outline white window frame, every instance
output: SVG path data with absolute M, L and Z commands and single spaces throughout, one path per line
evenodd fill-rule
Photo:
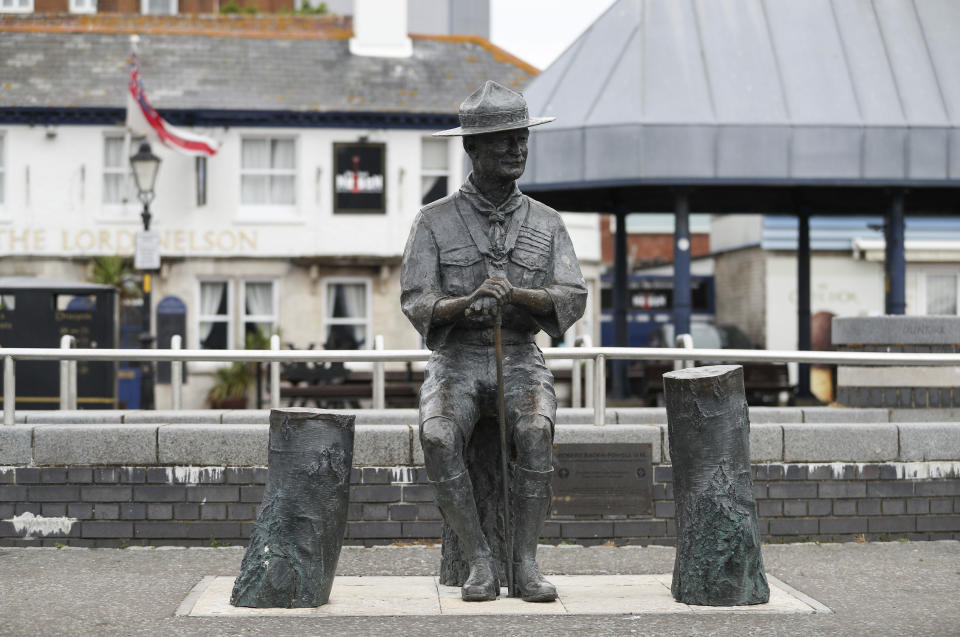
M 917 266 L 915 270 L 917 290 L 916 298 L 917 302 L 917 314 L 925 316 L 951 316 L 949 315 L 927 315 L 928 302 L 927 285 L 929 276 L 944 274 L 956 276 L 957 284 L 957 315 L 960 315 L 960 271 L 953 265 L 932 265 Z
M 331 316 L 333 308 L 329 301 L 329 285 L 334 284 L 353 284 L 362 283 L 365 287 L 365 301 L 366 315 L 363 322 L 365 326 L 365 335 L 363 349 L 373 349 L 372 327 L 373 319 L 372 297 L 373 289 L 373 281 L 372 277 L 352 276 L 344 276 L 342 277 L 325 277 L 322 281 L 323 287 L 321 336 L 325 344 L 327 337 L 327 327 L 338 325 L 359 325 L 361 321 L 351 318 L 336 318 Z
M 418 190 L 422 190 L 422 179 L 425 177 L 447 177 L 447 190 L 444 196 L 449 195 L 452 182 L 452 176 L 450 150 L 450 143 L 446 140 L 439 140 L 445 143 L 446 169 L 428 169 L 423 167 L 423 150 L 424 142 L 438 142 L 437 138 L 427 137 L 423 137 L 420 142 L 421 162 L 421 181 L 418 186 Z M 422 191 L 418 199 L 422 202 L 423 198 Z
M 69 0 L 69 12 L 73 14 L 97 14 L 98 4 L 97 0 L 86 0 L 92 6 L 82 6 L 84 7 L 77 6 L 79 0 Z
M 23 7 L 19 6 L 19 0 L 13 0 L 14 7 L 4 7 L 0 2 L 0 14 L 5 13 L 14 13 L 25 14 L 34 12 L 34 0 L 28 0 L 27 6 Z
M 105 201 L 106 183 L 106 176 L 122 174 L 125 178 L 125 189 L 132 193 L 137 190 L 129 161 L 129 157 L 134 147 L 142 139 L 132 137 L 122 130 L 105 131 L 102 137 L 101 150 L 100 207 L 101 213 L 98 219 L 119 222 L 140 223 L 141 204 L 134 193 L 126 202 L 114 203 Z M 110 167 L 106 165 L 106 150 L 107 140 L 112 138 L 120 138 L 124 140 L 125 150 L 122 154 L 122 165 Z
M 269 322 L 271 326 L 271 334 L 276 333 L 279 323 L 279 282 L 276 278 L 258 277 L 246 277 L 240 280 L 240 295 L 238 300 L 240 309 L 240 323 L 241 333 L 245 342 L 246 332 L 246 325 L 249 323 L 265 323 Z M 249 283 L 270 283 L 272 286 L 272 303 L 273 313 L 269 315 L 255 315 L 246 313 L 246 288 Z
M 168 0 L 171 4 L 171 9 L 170 13 L 164 13 L 150 14 L 148 10 L 149 8 L 149 0 L 141 0 L 141 14 L 146 15 L 177 15 L 179 12 L 178 0 Z
M 200 325 L 204 322 L 213 322 L 226 323 L 226 350 L 234 349 L 234 333 L 236 322 L 236 309 L 234 291 L 235 283 L 233 279 L 222 277 L 201 277 L 197 279 L 195 300 L 196 316 L 194 323 L 194 330 L 196 341 L 196 348 L 201 350 L 202 346 L 200 338 Z M 224 315 L 207 315 L 201 314 L 201 289 L 203 283 L 224 283 L 226 287 L 226 304 L 227 312 L 225 320 L 219 317 Z
M 304 223 L 298 213 L 301 199 L 299 189 L 300 184 L 299 169 L 301 164 L 299 136 L 294 134 L 241 134 L 237 163 L 238 221 L 248 223 L 282 224 L 287 223 Z M 264 140 L 269 142 L 273 140 L 292 141 L 294 145 L 294 169 L 243 169 L 243 143 L 248 140 Z M 293 204 L 248 204 L 243 202 L 243 179 L 244 175 L 257 176 L 292 176 L 294 181 L 293 187 L 294 199 Z

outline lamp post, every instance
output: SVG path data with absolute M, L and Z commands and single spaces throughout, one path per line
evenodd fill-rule
M 152 153 L 149 142 L 143 141 L 136 153 L 129 158 L 138 193 L 138 197 L 142 204 L 143 237 L 145 242 L 150 227 L 151 215 L 149 207 L 154 197 L 154 187 L 161 159 Z M 151 283 L 151 271 L 156 268 L 143 267 L 143 291 L 142 330 L 139 338 L 141 350 L 153 348 L 153 338 L 151 328 Z M 154 409 L 154 377 L 152 361 L 142 361 L 141 366 L 141 409 Z M 138 241 L 138 252 L 136 261 L 140 260 L 140 242 Z

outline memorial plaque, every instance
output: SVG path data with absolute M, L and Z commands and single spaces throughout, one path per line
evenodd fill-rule
M 552 514 L 557 515 L 600 514 L 633 515 L 652 515 L 652 445 L 648 443 L 615 445 L 594 443 L 569 443 L 554 445 L 554 461 Z

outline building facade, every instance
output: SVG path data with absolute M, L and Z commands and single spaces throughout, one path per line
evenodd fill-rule
M 152 149 L 161 159 L 151 229 L 159 235 L 162 265 L 153 282 L 154 308 L 165 301 L 186 310 L 185 347 L 203 349 L 243 348 L 249 334 L 277 334 L 291 347 L 371 348 L 375 335 L 383 335 L 387 348 L 419 348 L 421 339 L 399 310 L 399 262 L 408 231 L 421 205 L 454 191 L 465 177 L 467 163 L 460 141 L 430 137 L 433 131 L 454 125 L 457 104 L 469 93 L 470 79 L 445 84 L 432 77 L 454 74 L 465 58 L 481 59 L 476 73 L 521 88 L 531 70 L 511 61 L 501 62 L 474 41 L 413 40 L 414 57 L 389 63 L 402 77 L 386 88 L 375 79 L 387 60 L 367 58 L 358 63 L 377 67 L 367 78 L 343 40 L 253 40 L 273 55 L 270 69 L 251 70 L 271 77 L 232 78 L 243 89 L 230 110 L 210 109 L 210 101 L 225 98 L 215 82 L 231 82 L 213 68 L 217 61 L 191 61 L 174 78 L 199 77 L 200 95 L 190 97 L 160 68 L 181 50 L 247 45 L 230 39 L 192 36 L 144 36 L 140 56 L 145 87 L 162 113 L 176 123 L 203 122 L 193 129 L 218 141 L 219 153 L 205 161 L 179 154 L 154 142 Z M 16 85 L 19 103 L 0 102 L 0 275 L 23 275 L 85 281 L 96 256 L 131 255 L 142 221 L 128 160 L 139 142 L 125 131 L 117 91 L 97 98 L 101 104 L 80 109 L 63 106 L 29 107 L 30 79 L 44 72 L 37 67 Z M 358 76 L 355 84 L 323 87 L 326 76 L 307 78 L 313 89 L 304 92 L 315 100 L 341 102 L 330 109 L 311 110 L 282 104 L 283 91 L 294 94 L 299 78 L 275 79 L 286 63 L 303 51 L 333 59 L 325 73 Z M 570 215 L 566 221 L 586 276 L 596 290 L 601 246 L 595 217 Z M 55 64 L 56 45 L 96 52 L 123 51 L 126 34 L 94 36 L 53 32 L 46 46 L 29 43 L 46 56 L 35 65 Z M 191 364 L 184 406 L 202 407 L 215 364 Z M 112 81 L 125 87 L 124 59 L 113 60 Z M 596 307 L 571 334 L 593 333 Z M 170 91 L 177 91 L 181 109 L 164 110 L 161 104 Z M 351 110 L 342 106 L 351 100 L 370 104 L 370 110 Z M 170 401 L 165 385 L 156 392 L 159 407 Z M 12 53 L 17 37 L 3 37 L 0 46 Z M 271 100 L 289 110 L 263 108 Z M 80 81 L 94 84 L 93 73 Z M 418 82 L 429 83 L 429 96 Z

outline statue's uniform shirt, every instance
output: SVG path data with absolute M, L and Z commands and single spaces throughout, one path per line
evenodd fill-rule
M 506 277 L 515 288 L 540 288 L 549 295 L 553 310 L 539 317 L 513 304 L 505 305 L 502 319 L 505 401 L 509 425 L 524 415 L 541 414 L 554 423 L 556 408 L 553 380 L 533 339 L 541 329 L 557 339 L 584 313 L 587 291 L 570 238 L 558 213 L 515 190 L 499 208 L 487 201 L 468 179 L 460 191 L 424 207 L 414 222 L 405 248 L 401 278 L 401 308 L 432 351 L 420 397 L 420 421 L 443 416 L 470 430 L 482 413 L 496 413 L 496 383 L 492 317 L 475 315 L 439 325 L 434 320 L 434 306 L 443 298 L 469 296 L 490 276 Z M 500 228 L 492 220 L 499 216 L 503 221 Z

